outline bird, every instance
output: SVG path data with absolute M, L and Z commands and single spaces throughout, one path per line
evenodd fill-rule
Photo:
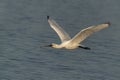
M 83 48 L 81 49 L 91 50 L 91 48 L 85 46 L 80 43 L 82 42 L 89 36 L 93 33 L 108 27 L 110 24 L 110 22 L 106 22 L 101 24 L 91 26 L 84 29 L 83 29 L 79 32 L 72 38 L 71 38 L 67 32 L 60 26 L 59 26 L 57 22 L 56 24 L 56 21 L 51 18 L 49 17 L 51 16 L 47 16 L 47 20 L 52 29 L 57 33 L 61 41 L 61 43 L 60 44 L 52 43 L 48 45 L 49 47 L 61 49 L 60 48 L 70 49 Z

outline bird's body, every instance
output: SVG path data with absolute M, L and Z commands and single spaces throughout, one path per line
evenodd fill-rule
M 74 49 L 78 47 L 79 46 L 81 45 L 79 44 L 73 44 L 72 45 L 71 40 L 63 42 L 61 44 L 57 44 L 53 43 L 52 42 L 51 47 L 56 48 L 63 48 L 70 49 Z
M 98 31 L 107 27 L 111 24 L 109 23 L 105 23 L 93 26 L 91 26 L 87 28 L 82 30 L 72 38 L 56 23 L 53 19 L 49 18 L 49 16 L 47 16 L 48 22 L 50 24 L 51 28 L 53 28 L 56 32 L 60 38 L 61 40 L 61 44 L 57 44 L 53 43 L 49 45 L 50 47 L 57 48 L 63 48 L 70 49 L 74 49 L 79 47 L 85 49 L 91 49 L 80 44 L 81 42 L 94 32 Z

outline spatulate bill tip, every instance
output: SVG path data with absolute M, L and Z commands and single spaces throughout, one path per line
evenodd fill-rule
M 51 17 L 47 16 L 47 20 L 48 19 Z

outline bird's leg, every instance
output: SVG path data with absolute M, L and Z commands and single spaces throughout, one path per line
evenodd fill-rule
M 83 46 L 79 46 L 79 48 L 86 49 L 87 50 L 91 50 L 91 48 Z

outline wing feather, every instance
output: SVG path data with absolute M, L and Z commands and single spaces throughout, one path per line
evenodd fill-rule
M 74 43 L 80 43 L 89 36 L 93 33 L 102 29 L 106 28 L 111 24 L 109 23 L 102 23 L 104 24 L 94 25 L 96 26 L 91 26 L 87 28 L 82 30 L 76 35 L 72 38 L 71 42 Z
M 48 22 L 50 24 L 51 28 L 55 30 L 56 34 L 57 33 L 61 40 L 61 42 L 63 42 L 71 39 L 69 35 L 67 35 L 69 34 L 65 32 L 53 19 L 49 18 L 49 16 L 47 16 Z

